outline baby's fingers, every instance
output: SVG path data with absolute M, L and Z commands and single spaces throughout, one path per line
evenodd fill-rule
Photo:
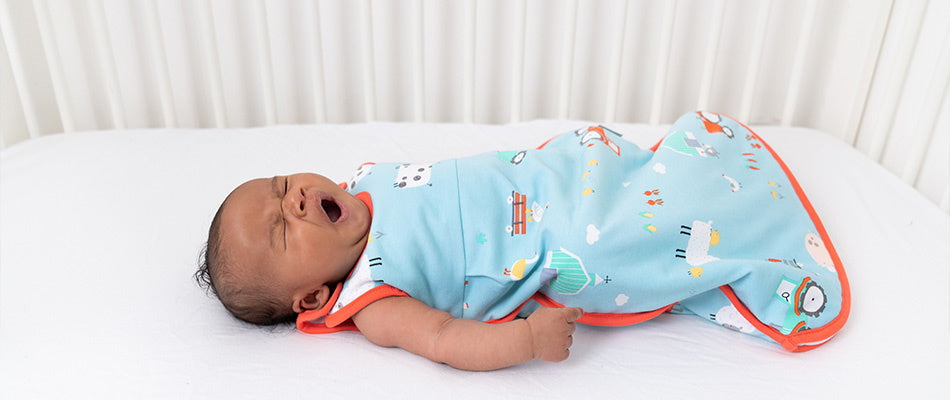
M 567 307 L 562 309 L 562 311 L 566 318 L 567 323 L 573 322 L 580 318 L 583 314 L 583 310 L 578 307 Z

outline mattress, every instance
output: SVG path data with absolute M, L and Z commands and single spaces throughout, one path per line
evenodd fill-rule
M 849 146 L 821 132 L 802 128 L 752 126 L 787 163 L 822 219 L 848 273 L 853 294 L 850 320 L 832 340 L 812 351 L 791 354 L 772 342 L 731 331 L 697 317 L 667 314 L 638 325 L 612 328 L 578 325 L 570 358 L 560 364 L 535 361 L 498 371 L 477 373 L 455 370 L 401 350 L 377 347 L 355 332 L 306 336 L 290 326 L 262 328 L 239 322 L 228 315 L 219 302 L 199 289 L 192 278 L 211 218 L 224 197 L 238 184 L 252 178 L 312 170 L 342 182 L 364 161 L 425 162 L 495 150 L 533 147 L 555 134 L 585 126 L 588 122 L 544 120 L 508 125 L 370 123 L 347 125 L 279 126 L 255 129 L 98 131 L 44 136 L 3 150 L 0 172 L 0 388 L 4 398 L 57 398 L 62 397 L 263 398 L 314 395 L 330 398 L 398 397 L 507 398 L 617 397 L 623 394 L 665 398 L 822 397 L 889 396 L 947 398 L 950 391 L 945 381 L 950 369 L 950 217 L 896 177 Z M 645 148 L 655 144 L 666 131 L 666 126 L 610 123 L 609 127 Z

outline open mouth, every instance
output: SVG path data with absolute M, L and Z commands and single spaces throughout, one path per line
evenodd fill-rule
M 331 223 L 336 223 L 339 219 L 342 214 L 342 211 L 338 204 L 332 199 L 322 199 L 321 202 L 321 206 L 328 217 Z

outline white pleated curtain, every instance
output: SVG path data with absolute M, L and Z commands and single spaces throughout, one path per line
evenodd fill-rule
M 693 108 L 723 112 L 750 123 L 813 127 L 860 149 L 948 210 L 950 198 L 950 106 L 946 96 L 950 75 L 950 2 L 917 0 L 818 1 L 754 0 L 592 0 L 447 0 L 277 0 L 0 0 L 0 80 L 3 96 L 0 112 L 0 138 L 4 147 L 45 134 L 98 129 L 232 127 L 290 124 L 388 121 L 504 123 L 542 118 L 662 124 Z

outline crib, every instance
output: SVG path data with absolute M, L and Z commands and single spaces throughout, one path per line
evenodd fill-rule
M 0 391 L 5 398 L 268 397 L 309 394 L 337 397 L 604 397 L 843 397 L 899 395 L 937 399 L 950 393 L 943 381 L 950 372 L 950 50 L 950 2 L 919 0 L 822 1 L 680 0 L 251 1 L 0 0 L 0 143 L 2 158 L 0 201 Z M 313 337 L 288 328 L 260 329 L 236 321 L 190 279 L 211 218 L 226 193 L 248 178 L 314 170 L 342 182 L 364 161 L 432 161 L 506 148 L 534 147 L 555 134 L 600 122 L 645 149 L 658 141 L 677 117 L 690 110 L 714 110 L 746 123 L 775 148 L 798 178 L 836 245 L 852 282 L 852 319 L 832 341 L 800 355 L 695 318 L 667 315 L 620 329 L 579 325 L 571 358 L 558 365 L 536 361 L 487 374 L 457 371 L 399 350 L 376 347 L 355 332 Z

